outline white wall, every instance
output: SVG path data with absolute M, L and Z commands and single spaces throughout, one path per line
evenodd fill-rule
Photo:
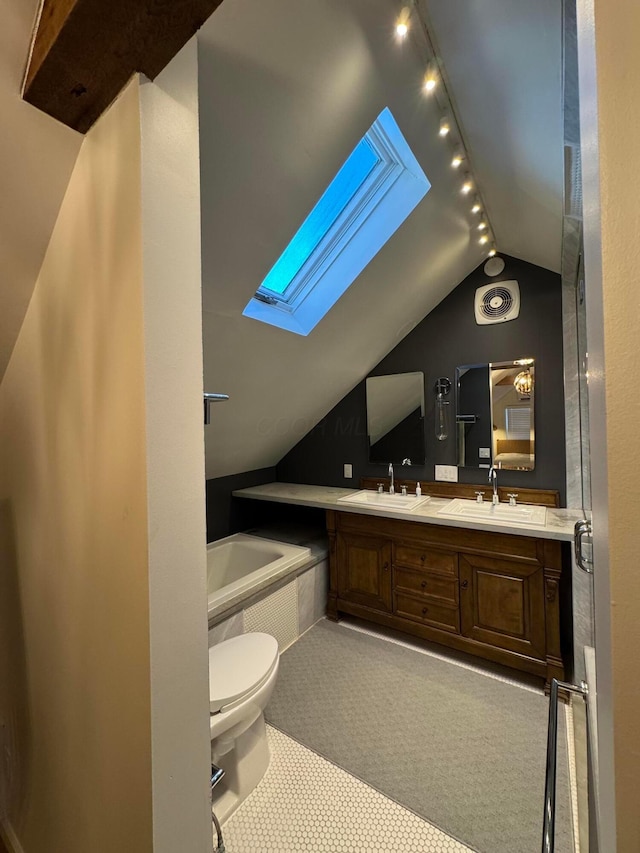
M 2 753 L 0 793 L 7 794 L 5 827 L 26 853 L 146 853 L 152 849 L 151 756 L 149 669 L 149 611 L 141 216 L 139 100 L 135 80 L 84 139 L 16 346 L 0 387 L 0 733 Z
M 153 83 L 134 80 L 84 140 L 23 327 L 0 389 L 0 675 L 9 689 L 0 691 L 0 827 L 20 853 L 152 853 L 207 853 L 213 849 L 209 800 L 210 740 L 209 731 L 202 376 L 197 69 L 196 45 L 192 40 Z
M 154 81 L 141 86 L 142 167 L 142 224 L 143 232 L 146 437 L 149 554 L 150 662 L 154 853 L 204 853 L 212 848 L 209 788 L 210 768 L 206 564 L 200 245 L 200 203 L 197 46 L 194 38 Z

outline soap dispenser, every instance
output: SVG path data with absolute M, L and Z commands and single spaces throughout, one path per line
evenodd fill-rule
M 421 490 L 420 482 L 418 482 L 416 488 L 416 497 L 420 497 L 422 493 Z

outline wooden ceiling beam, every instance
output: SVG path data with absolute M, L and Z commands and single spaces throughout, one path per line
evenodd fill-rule
M 141 72 L 153 80 L 219 6 L 223 0 L 44 0 L 27 72 L 23 96 L 25 100 L 72 128 L 85 133 L 113 101 L 134 73 Z

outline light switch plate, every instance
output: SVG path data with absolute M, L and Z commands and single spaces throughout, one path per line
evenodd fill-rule
M 353 469 L 352 464 L 345 463 L 344 466 L 344 478 L 349 479 L 353 478 Z
M 457 466 L 439 465 L 435 465 L 435 480 L 437 481 L 458 482 L 458 471 Z
M 488 459 L 490 458 L 490 448 L 484 447 L 480 447 L 479 450 L 479 458 Z

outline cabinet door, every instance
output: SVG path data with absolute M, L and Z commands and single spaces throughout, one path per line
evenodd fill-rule
M 541 565 L 474 555 L 461 555 L 459 560 L 460 578 L 460 599 L 462 634 L 474 640 L 539 659 L 545 659 L 545 614 L 543 569 Z
M 392 611 L 391 573 L 391 545 L 389 540 L 381 538 L 344 532 L 339 532 L 337 538 L 338 597 L 379 610 Z

